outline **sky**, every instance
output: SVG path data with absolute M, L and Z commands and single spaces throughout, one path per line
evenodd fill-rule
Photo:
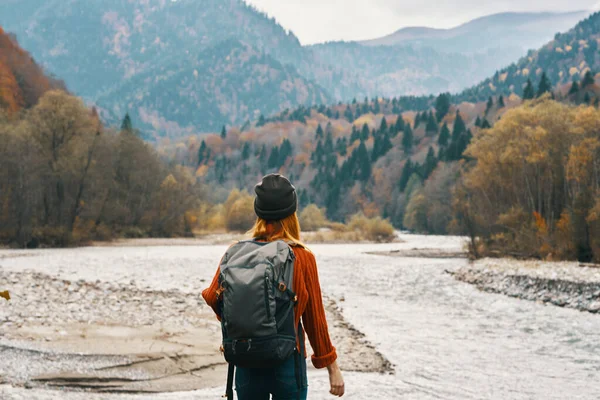
M 273 17 L 285 28 L 293 31 L 303 45 L 336 40 L 362 40 L 382 37 L 406 26 L 426 26 L 438 28 L 450 28 L 478 17 L 501 12 L 516 11 L 567 11 L 596 10 L 600 9 L 600 0 L 440 0 L 430 1 L 427 7 L 421 1 L 409 0 L 245 0 Z

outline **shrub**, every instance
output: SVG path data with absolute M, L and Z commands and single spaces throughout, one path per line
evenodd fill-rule
M 250 229 L 256 220 L 253 204 L 254 200 L 252 196 L 247 193 L 237 191 L 237 193 L 232 192 L 224 207 L 225 217 L 225 225 L 228 231 L 244 232 Z M 231 201 L 232 195 L 235 200 Z
M 310 204 L 300 213 L 299 218 L 301 228 L 305 231 L 316 231 L 329 225 L 329 222 L 326 217 L 324 210 L 319 208 L 315 204 Z
M 380 218 L 382 217 L 368 218 L 364 214 L 360 213 L 352 216 L 348 224 L 349 228 L 352 230 L 360 232 L 362 237 L 367 240 L 379 242 L 390 242 L 394 240 L 396 236 L 392 224 L 387 220 Z

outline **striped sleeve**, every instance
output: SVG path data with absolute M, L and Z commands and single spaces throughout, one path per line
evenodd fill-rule
M 317 368 L 325 368 L 334 362 L 337 358 L 336 350 L 331 343 L 322 297 L 316 262 L 313 254 L 307 250 L 299 252 L 301 261 L 304 266 L 304 278 L 306 287 L 308 294 L 308 301 L 302 317 L 304 327 L 314 353 L 311 358 L 313 365 Z

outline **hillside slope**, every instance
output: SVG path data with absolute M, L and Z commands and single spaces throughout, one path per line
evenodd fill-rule
M 54 88 L 63 88 L 62 83 L 46 76 L 44 72 L 35 62 L 27 52 L 21 48 L 17 42 L 0 27 L 0 110 L 3 110 L 9 114 L 13 114 L 24 108 L 29 108 L 36 104 L 41 95 L 47 91 Z

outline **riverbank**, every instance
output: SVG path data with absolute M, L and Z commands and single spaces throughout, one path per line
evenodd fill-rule
M 510 259 L 483 259 L 469 264 L 451 273 L 457 280 L 474 285 L 480 290 L 487 292 L 502 294 L 512 297 L 593 313 L 600 313 L 600 266 L 584 265 L 574 262 L 521 261 Z
M 200 296 L 199 291 L 153 290 L 137 287 L 135 280 L 123 285 L 110 282 L 80 280 L 72 281 L 33 271 L 15 272 L 0 270 L 0 288 L 9 288 L 13 299 L 0 305 L 0 348 L 2 355 L 1 382 L 14 386 L 33 389 L 50 388 L 126 393 L 153 393 L 195 390 L 224 384 L 226 365 L 218 349 L 220 338 L 220 326 Z M 326 307 L 332 338 L 338 346 L 343 371 L 391 372 L 391 364 L 367 342 L 364 336 L 345 320 L 335 301 L 326 299 Z

